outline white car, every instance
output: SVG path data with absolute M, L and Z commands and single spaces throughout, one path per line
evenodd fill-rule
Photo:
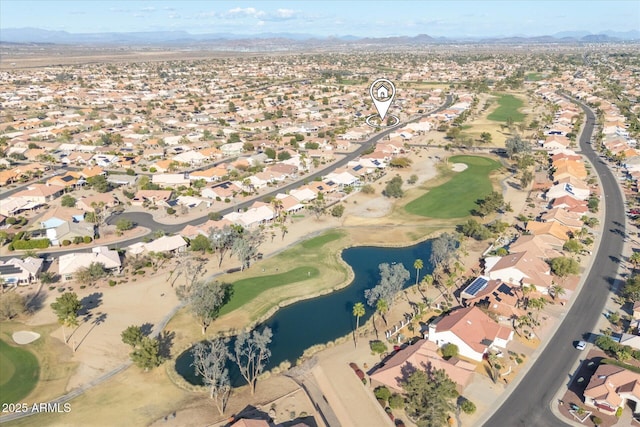
M 581 351 L 585 349 L 587 344 L 586 342 L 581 340 L 576 345 L 576 349 L 580 350 Z

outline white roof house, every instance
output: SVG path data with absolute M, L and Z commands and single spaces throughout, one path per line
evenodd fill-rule
M 349 174 L 351 173 L 344 171 L 346 172 L 337 173 L 333 172 L 326 175 L 324 181 L 327 182 L 332 182 L 336 184 L 341 187 L 353 185 L 357 184 L 359 181 L 359 177 Z
M 547 195 L 547 200 L 553 200 L 560 197 L 568 195 L 576 199 L 583 200 L 588 200 L 590 193 L 590 189 L 578 188 L 569 183 L 560 183 L 553 186 L 548 190 Z
M 240 225 L 246 228 L 250 228 L 273 219 L 274 215 L 274 211 L 268 206 L 264 205 L 258 207 L 249 209 L 244 212 L 232 212 L 224 216 L 223 218 L 228 220 L 235 224 Z
M 290 191 L 290 195 L 294 197 L 300 201 L 301 202 L 307 202 L 316 199 L 317 195 L 314 191 L 308 188 L 304 188 L 300 189 L 295 189 Z
M 5 284 L 12 285 L 27 285 L 36 279 L 42 268 L 43 260 L 40 258 L 28 257 L 24 259 L 12 258 L 4 263 L 0 261 L 0 278 L 3 278 Z
M 186 241 L 179 235 L 173 236 L 163 236 L 155 240 L 148 243 L 144 243 L 140 242 L 130 245 L 126 251 L 132 254 L 139 254 L 145 252 L 166 252 L 183 251 L 187 245 Z
M 188 151 L 175 155 L 171 160 L 182 163 L 186 163 L 192 165 L 199 165 L 203 163 L 206 159 L 204 155 L 197 151 Z
M 163 186 L 178 186 L 182 185 L 186 186 L 190 186 L 191 182 L 185 175 L 184 173 L 178 173 L 176 174 L 156 174 L 152 175 L 152 183 L 157 184 Z
M 118 252 L 114 250 L 109 250 L 106 246 L 102 246 L 92 248 L 92 252 L 88 253 L 76 253 L 66 254 L 59 257 L 59 273 L 64 280 L 70 280 L 75 272 L 82 268 L 88 267 L 92 263 L 102 263 L 107 270 L 121 269 L 121 261 Z

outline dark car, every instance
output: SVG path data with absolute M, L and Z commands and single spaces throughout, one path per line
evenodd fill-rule
M 356 363 L 351 362 L 349 365 L 354 371 L 360 380 L 364 380 L 365 379 L 365 375 L 363 371 L 360 369 Z

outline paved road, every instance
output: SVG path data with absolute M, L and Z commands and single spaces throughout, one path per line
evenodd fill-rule
M 331 171 L 346 165 L 350 161 L 355 159 L 386 136 L 397 130 L 397 126 L 380 132 L 368 140 L 362 142 L 358 148 L 341 159 L 325 168 L 304 176 L 298 180 L 269 192 L 219 211 L 222 216 L 231 212 L 249 207 L 257 200 L 261 200 L 267 197 L 274 196 L 279 193 L 285 193 L 300 186 L 303 181 L 312 181 L 316 178 L 324 176 Z M 153 230 L 161 230 L 169 234 L 178 232 L 187 225 L 196 225 L 204 223 L 208 219 L 207 215 L 177 224 L 165 224 L 155 221 L 151 214 L 143 212 L 125 212 L 118 215 L 113 215 L 106 219 L 107 224 L 114 224 L 121 218 L 129 219 L 136 225 Z M 405 124 L 412 123 L 432 114 L 439 112 L 449 107 L 453 102 L 453 96 L 448 95 L 444 104 L 436 109 L 408 120 Z M 109 245 L 112 248 L 121 248 L 144 240 L 151 232 L 141 236 L 125 240 Z M 42 251 L 38 252 L 41 257 L 52 257 L 56 258 L 64 254 L 82 252 L 83 250 L 72 249 L 50 252 Z M 14 255 L 0 257 L 0 261 L 5 261 L 16 256 Z M 7 193 L 18 192 L 17 188 Z M 85 248 L 84 251 L 90 252 L 90 248 Z
M 327 168 L 319 170 L 311 174 L 303 176 L 298 180 L 272 191 L 222 210 L 218 213 L 225 215 L 234 211 L 250 207 L 256 200 L 274 196 L 279 193 L 285 193 L 300 186 L 301 182 L 306 181 L 310 182 L 325 175 L 330 171 L 345 166 L 348 162 L 353 160 L 360 156 L 372 146 L 388 135 L 396 130 L 396 128 L 391 128 L 377 134 L 368 140 L 361 143 L 359 147 L 352 152 L 345 155 L 345 157 L 332 164 Z M 121 218 L 126 218 L 141 226 L 153 229 L 162 229 L 166 232 L 171 233 L 177 232 L 186 225 L 197 225 L 207 221 L 207 215 L 179 224 L 166 225 L 156 222 L 150 214 L 134 212 L 126 213 L 126 212 L 116 217 L 111 217 L 107 220 L 114 222 Z M 412 119 L 404 124 L 417 121 L 426 116 L 443 110 L 449 107 L 453 103 L 453 99 L 450 94 L 443 105 L 435 110 Z
M 625 209 L 621 192 L 615 177 L 607 166 L 594 151 L 589 143 L 595 122 L 595 115 L 586 105 L 578 103 L 584 109 L 587 119 L 580 140 L 582 151 L 592 163 L 601 180 L 606 210 L 604 223 L 601 225 L 602 239 L 593 264 L 580 293 L 551 340 L 519 384 L 505 401 L 484 425 L 488 427 L 501 426 L 553 427 L 567 425 L 552 414 L 550 404 L 556 392 L 570 380 L 571 369 L 582 354 L 573 347 L 573 342 L 582 338 L 583 334 L 594 329 L 601 314 L 620 266 L 618 259 L 622 251 L 625 228 Z

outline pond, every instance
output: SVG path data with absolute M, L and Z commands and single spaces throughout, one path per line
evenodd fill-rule
M 374 287 L 380 280 L 378 265 L 382 263 L 402 263 L 411 275 L 405 286 L 414 285 L 416 278 L 416 271 L 413 266 L 415 259 L 423 259 L 424 267 L 420 272 L 420 277 L 432 271 L 429 261 L 431 250 L 431 239 L 410 247 L 394 248 L 370 247 L 356 247 L 345 249 L 342 253 L 343 260 L 350 265 L 354 272 L 354 279 L 347 287 L 323 296 L 298 302 L 280 309 L 259 327 L 269 326 L 273 331 L 273 339 L 270 347 L 272 354 L 266 370 L 277 366 L 286 359 L 294 365 L 307 348 L 334 340 L 351 332 L 355 326 L 355 318 L 352 314 L 353 305 L 357 302 L 365 302 L 366 313 L 360 320 L 361 325 L 373 314 L 374 308 L 366 306 L 364 290 Z M 176 369 L 189 383 L 201 385 L 201 379 L 196 376 L 192 365 L 193 359 L 190 349 L 179 356 L 176 361 Z M 239 386 L 242 382 L 238 371 L 229 364 L 233 384 Z

